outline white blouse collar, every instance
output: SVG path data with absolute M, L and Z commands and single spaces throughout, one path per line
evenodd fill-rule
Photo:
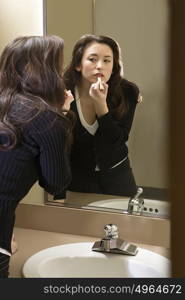
M 94 135 L 95 134 L 97 130 L 99 125 L 98 124 L 97 120 L 95 120 L 95 121 L 92 125 L 88 124 L 84 118 L 83 114 L 82 113 L 80 101 L 80 99 L 77 87 L 75 87 L 75 97 L 77 108 L 77 109 L 81 123 L 84 128 L 92 135 Z

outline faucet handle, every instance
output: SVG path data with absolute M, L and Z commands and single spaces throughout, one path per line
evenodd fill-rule
M 138 251 L 138 247 L 135 245 L 127 242 L 118 238 L 118 228 L 116 225 L 112 224 L 108 224 L 104 226 L 105 234 L 106 232 L 106 237 L 99 241 L 96 241 L 93 246 L 92 249 L 93 251 L 110 253 L 121 254 L 132 255 L 136 255 Z
M 143 193 L 143 189 L 144 188 L 138 187 L 136 195 L 135 194 L 134 199 L 136 199 Z
M 137 190 L 137 192 L 133 198 L 131 197 L 128 203 L 128 210 L 127 208 L 128 213 L 142 214 L 140 213 L 143 211 L 144 205 L 144 199 L 140 197 L 139 197 L 143 192 L 143 188 L 139 187 Z M 136 209 L 136 210 L 134 209 L 135 207 Z
M 118 227 L 116 225 L 112 224 L 108 224 L 104 226 L 104 230 L 106 235 L 106 238 L 111 239 L 117 239 L 118 237 Z

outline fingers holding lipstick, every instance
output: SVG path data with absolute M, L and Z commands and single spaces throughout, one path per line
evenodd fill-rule
M 108 86 L 105 82 L 101 81 L 101 87 L 100 84 L 100 80 L 97 80 L 97 82 L 92 84 L 89 91 L 89 95 L 90 95 L 93 101 L 95 109 L 97 116 L 101 116 L 107 113 L 108 112 L 107 99 L 106 101 L 108 90 Z
M 106 100 L 107 95 L 108 87 L 105 83 L 102 83 L 103 87 L 104 88 L 100 90 L 99 84 L 98 86 L 95 82 L 94 84 L 92 84 L 89 91 L 89 95 L 95 100 L 98 101 L 102 101 L 104 98 L 105 102 Z
M 90 96 L 93 98 L 100 98 L 105 97 L 105 100 L 107 95 L 108 90 L 108 86 L 104 81 L 103 82 L 99 76 L 97 80 L 97 81 L 91 85 L 89 92 Z
M 99 89 L 103 91 L 104 89 L 103 82 L 102 84 L 101 76 L 100 78 L 99 76 L 97 81 L 99 85 Z

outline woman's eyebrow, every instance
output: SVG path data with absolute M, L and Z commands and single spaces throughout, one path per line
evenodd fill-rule
M 97 58 L 98 54 L 94 53 L 90 53 L 89 56 L 96 56 Z M 112 58 L 112 56 L 110 55 L 104 55 L 104 57 L 109 58 L 107 57 Z
M 98 56 L 98 55 L 94 53 L 90 53 L 89 56 Z

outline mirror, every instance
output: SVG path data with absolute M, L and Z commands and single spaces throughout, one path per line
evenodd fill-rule
M 137 106 L 135 117 L 129 139 L 129 155 L 131 162 L 137 185 L 143 187 L 144 191 L 144 198 L 155 200 L 146 209 L 146 214 L 158 216 L 157 212 L 158 208 L 153 204 L 160 200 L 166 200 L 167 182 L 167 159 L 168 137 L 167 123 L 168 119 L 168 51 L 169 13 L 169 5 L 168 0 L 159 1 L 155 0 L 82 0 L 75 1 L 71 0 L 45 0 L 45 6 L 46 12 L 45 21 L 46 33 L 59 35 L 65 40 L 65 64 L 67 65 L 70 60 L 72 48 L 81 35 L 88 33 L 101 34 L 110 36 L 118 41 L 122 50 L 125 77 L 130 80 L 136 82 L 141 91 L 144 101 Z M 113 199 L 115 201 L 123 197 L 104 195 L 82 194 L 69 192 L 67 195 L 67 200 L 59 204 L 61 205 L 85 208 L 91 203 L 97 201 L 91 208 L 96 209 L 100 208 L 106 210 L 106 201 Z M 56 201 L 52 202 L 52 197 L 46 194 L 45 197 L 46 203 L 58 205 Z M 109 202 L 107 209 L 114 211 L 124 211 L 126 208 L 112 208 Z

